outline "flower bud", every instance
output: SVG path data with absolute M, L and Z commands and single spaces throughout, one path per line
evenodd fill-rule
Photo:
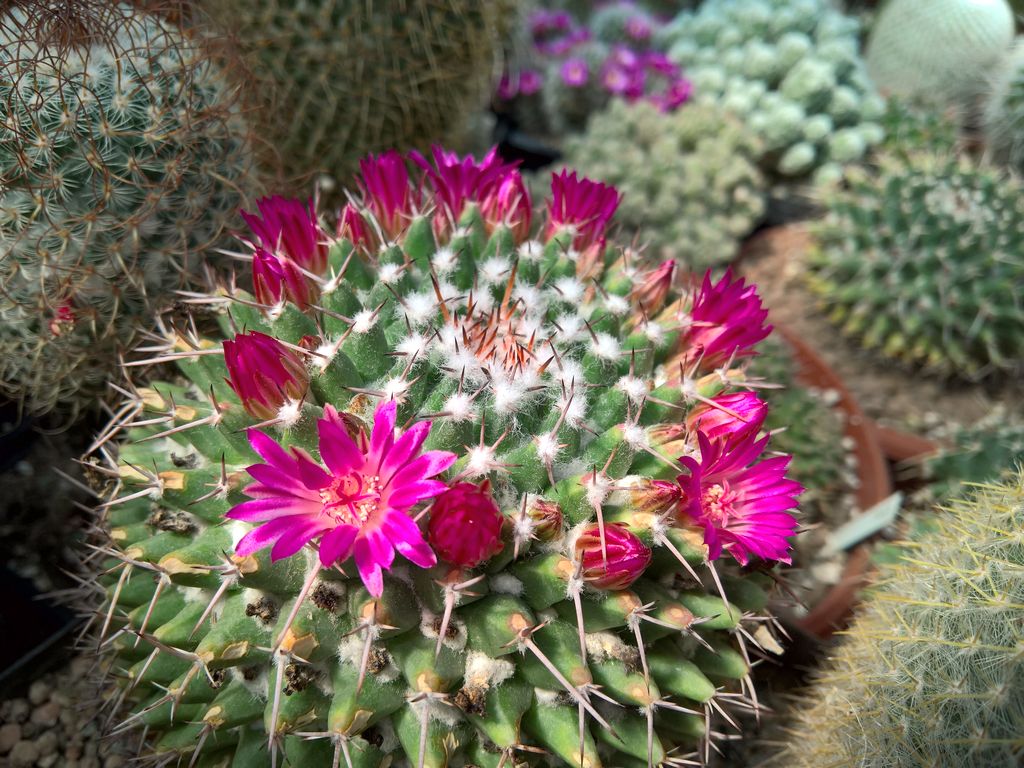
M 279 258 L 259 247 L 253 254 L 253 273 L 254 293 L 258 302 L 266 306 L 275 306 L 285 301 L 291 301 L 302 308 L 309 306 L 313 301 L 316 294 L 315 287 L 294 262 L 287 258 Z
M 606 590 L 623 590 L 639 578 L 651 562 L 653 552 L 622 523 L 608 523 L 604 525 L 604 549 L 602 549 L 601 525 L 592 522 L 582 531 L 575 544 L 576 557 L 582 562 L 582 578 L 593 587 Z
M 437 497 L 431 507 L 428 528 L 428 541 L 440 559 L 459 567 L 474 567 L 487 560 L 502 550 L 501 531 L 504 519 L 491 495 L 489 482 L 485 481 L 478 486 L 471 483 L 458 483 Z
M 720 440 L 731 446 L 754 438 L 762 428 L 768 411 L 767 405 L 754 392 L 733 392 L 713 397 L 710 402 L 702 403 L 689 414 L 686 421 L 687 427 L 694 432 L 700 431 L 712 442 Z
M 629 499 L 631 508 L 638 513 L 649 514 L 658 517 L 670 513 L 678 507 L 682 499 L 679 485 L 673 482 L 643 478 L 629 488 Z
M 247 412 L 257 418 L 265 420 L 275 418 L 287 402 L 300 400 L 305 396 L 309 382 L 308 372 L 299 354 L 283 345 L 277 339 L 259 332 L 251 331 L 224 342 L 223 346 L 225 361 L 229 374 L 228 383 L 240 399 Z
M 336 233 L 339 238 L 349 240 L 354 246 L 370 251 L 375 249 L 375 238 L 362 215 L 351 203 L 347 203 L 340 211 L 337 224 Z
M 529 193 L 520 174 L 511 170 L 500 183 L 481 200 L 480 205 L 482 216 L 492 229 L 499 224 L 506 224 L 512 231 L 515 238 L 519 243 L 529 238 L 532 210 L 532 205 Z
M 562 534 L 564 523 L 562 509 L 558 503 L 534 496 L 527 504 L 526 512 L 533 524 L 532 534 L 540 541 L 551 541 Z
M 649 315 L 658 312 L 664 305 L 669 292 L 672 286 L 676 262 L 670 259 L 665 261 L 660 265 L 646 274 L 643 279 L 636 287 L 633 292 L 633 298 Z
M 300 200 L 274 196 L 257 200 L 259 216 L 242 210 L 241 215 L 260 242 L 254 244 L 280 257 L 290 259 L 303 268 L 316 274 L 321 274 L 326 270 L 328 254 L 327 238 L 319 225 L 312 201 L 305 203 Z

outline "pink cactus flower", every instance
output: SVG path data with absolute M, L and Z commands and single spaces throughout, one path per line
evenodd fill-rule
M 254 294 L 257 301 L 267 307 L 273 307 L 286 301 L 290 301 L 302 308 L 306 308 L 315 301 L 318 291 L 312 280 L 301 271 L 294 261 L 288 258 L 279 258 L 263 248 L 257 248 L 253 255 L 252 261 Z
M 246 469 L 255 480 L 244 490 L 251 499 L 235 506 L 227 514 L 228 518 L 261 524 L 239 540 L 235 554 L 245 556 L 272 545 L 271 561 L 290 557 L 311 541 L 319 540 L 319 560 L 325 568 L 353 557 L 360 576 L 371 596 L 383 594 L 383 572 L 391 568 L 396 551 L 422 569 L 436 565 L 436 557 L 408 512 L 413 507 L 440 494 L 447 486 L 434 478 L 453 464 L 456 455 L 445 451 L 419 452 L 430 431 L 430 422 L 419 422 L 403 433 L 395 432 L 396 404 L 393 400 L 377 407 L 370 436 L 363 429 L 353 441 L 342 418 L 330 404 L 324 408 L 324 417 L 318 421 L 320 464 L 299 448 L 285 449 L 262 431 L 249 430 L 249 442 L 264 461 Z
M 357 179 L 365 205 L 377 221 L 384 235 L 391 240 L 395 240 L 408 224 L 419 203 L 419 196 L 409 183 L 409 176 L 404 157 L 395 150 L 389 150 L 379 155 L 370 155 L 360 161 L 360 175 Z
M 495 189 L 492 189 L 480 202 L 481 214 L 490 231 L 500 225 L 509 226 L 517 242 L 523 242 L 529 237 L 532 217 L 532 203 L 529 193 L 519 172 L 510 172 Z
M 671 82 L 665 90 L 650 97 L 650 101 L 663 113 L 671 113 L 690 100 L 693 93 L 693 87 L 692 82 L 684 78 L 678 78 Z
M 730 268 L 718 282 L 712 282 L 710 269 L 705 275 L 701 286 L 695 296 L 687 327 L 682 334 L 683 364 L 688 367 L 699 360 L 702 368 L 708 370 L 722 365 L 733 359 L 755 355 L 754 347 L 771 333 L 772 326 L 767 324 L 768 310 L 763 306 L 755 285 L 746 285 L 743 277 L 735 281 Z
M 58 304 L 47 326 L 54 337 L 58 337 L 66 333 L 73 327 L 77 320 L 76 313 L 70 300 L 66 300 Z
M 614 187 L 582 177 L 577 177 L 577 173 L 564 170 L 559 174 L 552 174 L 552 196 L 548 203 L 549 222 L 546 233 L 547 240 L 564 228 L 571 228 L 575 232 L 573 246 L 580 254 L 577 272 L 580 277 L 589 277 L 604 253 L 607 228 L 622 198 Z
M 578 57 L 572 57 L 564 61 L 560 68 L 560 76 L 563 83 L 570 88 L 579 88 L 585 86 L 589 81 L 590 75 L 589 66 L 586 60 Z
M 523 96 L 530 96 L 535 94 L 541 90 L 544 80 L 541 72 L 534 69 L 524 69 L 519 76 L 519 94 Z
M 727 445 L 734 446 L 753 440 L 761 430 L 768 412 L 767 404 L 752 392 L 733 392 L 719 395 L 697 406 L 687 417 L 687 427 L 693 432 L 701 432 L 711 441 L 725 441 Z
M 312 199 L 305 203 L 297 199 L 288 199 L 278 195 L 257 200 L 258 215 L 241 210 L 241 215 L 259 241 L 253 243 L 254 247 L 260 247 L 281 258 L 289 258 L 302 268 L 315 274 L 322 274 L 327 268 L 328 247 L 327 236 L 319 226 Z
M 653 30 L 649 22 L 641 16 L 634 16 L 626 20 L 625 27 L 626 35 L 634 41 L 645 42 L 649 40 L 653 32 Z
M 485 480 L 480 486 L 465 482 L 454 485 L 437 497 L 431 506 L 428 527 L 428 541 L 441 560 L 461 568 L 473 568 L 502 551 L 501 531 L 504 518 L 492 497 L 489 482 Z
M 677 477 L 681 490 L 680 506 L 683 517 L 703 527 L 705 543 L 712 561 L 727 551 L 743 566 L 753 557 L 790 563 L 790 540 L 797 527 L 797 520 L 789 511 L 796 508 L 798 495 L 804 490 L 800 484 L 784 476 L 792 456 L 780 456 L 757 461 L 767 447 L 768 437 L 733 445 L 721 440 L 712 442 L 706 435 L 697 432 L 701 458 L 684 457 L 679 460 L 688 472 Z
M 576 557 L 582 561 L 582 578 L 593 587 L 604 590 L 621 590 L 627 588 L 642 575 L 652 560 L 652 551 L 622 523 L 608 523 L 604 525 L 604 550 L 602 546 L 601 526 L 596 522 L 588 525 L 578 537 L 575 546 Z
M 366 221 L 352 203 L 346 203 L 339 212 L 336 230 L 336 234 L 338 238 L 347 240 L 357 247 L 369 251 L 374 249 L 377 240 Z
M 655 313 L 663 307 L 672 285 L 675 272 L 676 262 L 670 259 L 663 262 L 656 268 L 650 271 L 636 287 L 633 292 L 633 298 L 648 314 Z
M 504 71 L 498 83 L 496 90 L 496 95 L 499 100 L 504 101 L 510 101 L 518 95 L 519 91 L 519 87 L 518 76 L 513 76 L 508 71 Z
M 224 356 L 229 375 L 227 382 L 240 399 L 245 410 L 255 417 L 264 420 L 275 418 L 286 403 L 303 400 L 309 386 L 309 374 L 300 354 L 284 345 L 276 339 L 260 332 L 249 331 L 223 343 Z

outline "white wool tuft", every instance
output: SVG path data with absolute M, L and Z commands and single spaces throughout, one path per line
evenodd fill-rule
M 623 429 L 623 439 L 629 446 L 635 450 L 640 450 L 648 446 L 647 435 L 643 427 L 636 424 L 626 424 Z
M 622 392 L 635 404 L 641 403 L 649 392 L 645 381 L 635 376 L 627 375 L 619 379 L 615 386 L 618 390 Z
M 434 271 L 439 275 L 444 275 L 454 270 L 457 265 L 457 256 L 454 250 L 447 245 L 438 249 L 431 260 Z
M 611 314 L 617 316 L 627 314 L 630 310 L 630 305 L 628 301 L 625 297 L 613 294 L 609 294 L 605 300 L 604 305 L 606 310 Z
M 548 465 L 554 462 L 561 447 L 554 435 L 547 433 L 536 436 L 537 454 L 543 464 Z
M 521 244 L 518 249 L 518 255 L 525 261 L 538 261 L 543 257 L 544 249 L 543 244 L 536 240 L 530 240 Z
M 353 324 L 352 328 L 355 333 L 364 334 L 370 331 L 374 326 L 377 319 L 374 312 L 368 309 L 363 309 L 353 317 Z
M 437 302 L 436 297 L 432 292 L 428 293 L 413 293 L 404 299 L 405 305 L 404 304 L 405 315 L 413 325 L 418 326 L 430 321 L 435 315 L 437 307 Z
M 523 583 L 515 577 L 508 573 L 499 573 L 490 577 L 489 584 L 492 591 L 496 593 L 518 596 L 522 595 L 524 588 Z
M 379 265 L 377 272 L 377 277 L 383 284 L 392 284 L 398 281 L 404 272 L 403 266 L 395 263 L 385 263 Z
M 519 409 L 524 393 L 523 389 L 518 382 L 502 381 L 494 381 L 492 388 L 492 394 L 494 405 L 494 409 L 497 413 L 502 414 L 514 413 Z
M 543 293 L 534 285 L 521 282 L 517 282 L 513 290 L 513 298 L 520 301 L 525 311 L 532 314 L 542 312 Z
M 488 285 L 498 283 L 507 279 L 511 266 L 509 261 L 505 257 L 496 256 L 488 259 L 478 266 L 478 274 L 480 279 L 483 283 Z
M 449 414 L 448 419 L 452 421 L 460 422 L 474 419 L 476 414 L 471 396 L 463 392 L 457 392 L 449 397 L 441 410 Z
M 410 385 L 406 379 L 402 378 L 394 378 L 384 383 L 382 390 L 385 396 L 385 400 L 394 400 L 399 402 L 403 401 L 405 394 L 408 390 Z
M 581 364 L 573 359 L 562 358 L 559 366 L 554 375 L 557 381 L 564 386 L 567 392 L 571 392 L 575 390 L 582 390 L 586 387 L 584 372 Z
M 627 658 L 630 654 L 629 647 L 615 634 L 608 632 L 598 632 L 585 634 L 585 643 L 588 656 L 592 656 L 598 662 L 608 659 L 620 659 Z
M 646 337 L 651 341 L 655 343 L 659 343 L 665 338 L 665 330 L 659 323 L 651 321 L 645 324 L 644 331 Z
M 286 428 L 291 427 L 298 423 L 301 416 L 302 400 L 290 400 L 281 406 L 276 417 L 281 427 Z
M 464 623 L 453 615 L 449 621 L 446 637 L 442 640 L 442 645 L 457 651 L 461 651 L 465 649 L 468 639 L 468 633 Z M 420 631 L 423 636 L 436 641 L 438 633 L 434 626 L 440 617 L 428 610 L 422 610 L 421 617 Z M 455 630 L 455 637 L 447 638 L 447 632 Z
M 585 289 L 584 285 L 573 277 L 566 276 L 558 279 L 553 286 L 563 300 L 575 304 L 581 303 L 584 296 Z
M 429 339 L 421 334 L 413 333 L 400 341 L 396 348 L 397 352 L 408 357 L 415 357 L 420 360 L 427 355 L 429 347 Z
M 467 475 L 471 476 L 479 476 L 487 474 L 493 467 L 495 463 L 495 453 L 492 447 L 486 445 L 478 446 L 469 447 L 466 469 Z
M 621 354 L 621 348 L 618 339 L 608 333 L 600 332 L 596 334 L 597 340 L 592 344 L 592 348 L 596 356 L 602 359 L 609 360 L 615 360 L 619 358 Z
M 546 689 L 535 688 L 534 693 L 538 703 L 541 707 L 555 708 L 561 706 L 560 701 L 560 693 L 555 691 L 546 690 Z
M 582 317 L 576 314 L 568 314 L 558 317 L 555 322 L 557 326 L 553 330 L 553 335 L 559 342 L 566 343 L 573 341 L 585 332 L 584 321 Z
M 505 660 L 491 658 L 480 652 L 472 651 L 467 656 L 464 677 L 466 684 L 489 687 L 498 685 L 511 677 L 516 669 L 514 664 Z
M 565 422 L 573 426 L 580 426 L 583 422 L 586 416 L 587 405 L 586 396 L 581 391 L 577 391 L 570 401 L 567 397 L 560 397 L 556 403 L 555 407 L 565 413 Z

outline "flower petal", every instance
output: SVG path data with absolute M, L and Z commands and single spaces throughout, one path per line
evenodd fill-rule
M 285 516 L 302 515 L 315 515 L 322 507 L 320 501 L 313 502 L 300 498 L 276 495 L 271 497 L 248 500 L 234 506 L 224 515 L 228 518 L 250 522 L 260 522 L 274 519 Z
M 374 415 L 374 423 L 372 431 L 370 450 L 370 456 L 378 462 L 378 470 L 381 462 L 393 445 L 397 403 L 392 400 L 378 406 Z
M 255 464 L 248 467 L 246 472 L 258 482 L 258 487 L 254 489 L 260 492 L 271 491 L 277 494 L 312 500 L 320 498 L 316 491 L 306 486 L 296 474 L 268 464 Z M 249 487 L 245 490 L 248 494 Z
M 380 469 L 382 476 L 391 475 L 411 460 L 414 455 L 418 453 L 429 433 L 431 428 L 431 421 L 423 421 L 415 424 L 402 434 L 383 459 Z
M 270 521 L 254 529 L 245 535 L 238 543 L 235 550 L 236 554 L 244 557 L 268 546 L 276 541 L 290 529 L 294 526 L 295 522 L 291 516 L 284 516 Z
M 396 509 L 404 510 L 426 499 L 431 498 L 443 492 L 448 487 L 444 482 L 433 480 L 408 483 L 403 485 L 388 497 L 388 505 Z
M 379 598 L 383 591 L 383 582 L 382 567 L 388 567 L 393 559 L 394 553 L 389 544 L 385 541 L 391 559 L 387 559 L 376 541 L 377 537 L 369 536 L 364 536 L 356 539 L 353 551 L 353 555 L 362 581 L 372 596 Z M 378 538 L 383 539 L 383 535 Z
M 342 424 L 337 412 L 331 405 L 324 408 L 324 418 L 318 421 L 319 443 L 320 455 L 332 473 L 336 475 L 344 474 L 363 463 L 364 459 L 363 455 Z
M 449 468 L 456 460 L 455 454 L 447 451 L 428 451 L 407 464 L 391 480 L 390 487 L 399 489 L 404 485 L 433 477 Z
M 324 567 L 331 567 L 334 563 L 346 561 L 352 553 L 353 545 L 359 532 L 357 527 L 349 525 L 340 525 L 332 530 L 325 533 L 320 542 L 319 551 L 320 561 Z
M 271 561 L 274 562 L 291 556 L 298 552 L 302 547 L 324 530 L 327 523 L 322 520 L 311 520 L 305 519 L 301 522 L 297 521 L 295 525 L 281 535 L 271 551 Z
M 382 530 L 387 536 L 394 549 L 406 558 L 421 568 L 431 568 L 438 562 L 434 552 L 427 543 L 415 522 L 406 514 L 396 511 L 391 511 L 386 517 L 382 526 Z

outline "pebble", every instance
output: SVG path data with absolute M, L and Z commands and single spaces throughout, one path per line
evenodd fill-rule
M 22 734 L 22 730 L 19 724 L 15 723 L 8 723 L 0 726 L 0 755 L 6 754 L 21 740 Z
M 28 699 L 32 705 L 37 706 L 42 704 L 49 700 L 51 691 L 50 685 L 46 682 L 42 680 L 37 680 L 31 684 L 28 693 Z
M 31 741 L 23 740 L 15 744 L 9 755 L 10 765 L 14 768 L 32 768 L 38 759 L 39 755 L 39 750 L 36 744 Z
M 35 742 L 39 749 L 40 757 L 46 757 L 56 753 L 59 745 L 58 736 L 56 730 L 48 730 L 41 735 Z
M 61 713 L 61 708 L 59 702 L 51 701 L 34 709 L 31 716 L 31 722 L 42 726 L 49 727 L 56 725 Z

